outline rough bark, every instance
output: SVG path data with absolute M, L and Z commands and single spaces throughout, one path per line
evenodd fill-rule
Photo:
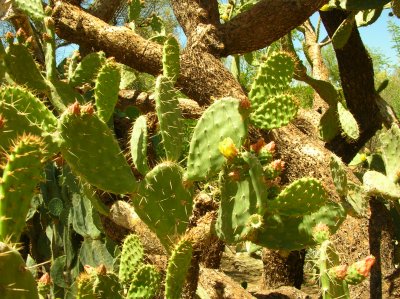
M 374 75 L 372 61 L 361 39 L 358 29 L 354 27 L 351 35 L 346 45 L 341 49 L 335 49 L 340 73 L 341 83 L 348 107 L 358 122 L 360 129 L 360 138 L 355 142 L 348 143 L 343 137 L 339 135 L 326 146 L 332 150 L 346 162 L 350 162 L 353 157 L 376 132 L 381 126 L 383 121 L 376 100 L 376 93 L 374 83 Z M 337 10 L 326 12 L 321 12 L 321 17 L 324 24 L 330 37 L 332 37 L 335 31 L 341 23 L 346 17 L 346 13 Z

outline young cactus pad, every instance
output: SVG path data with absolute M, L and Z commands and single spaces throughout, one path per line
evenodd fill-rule
M 150 299 L 154 297 L 158 292 L 160 288 L 161 280 L 160 274 L 157 271 L 152 265 L 142 265 L 135 274 L 128 292 L 126 299 Z
M 352 140 L 356 140 L 359 138 L 360 134 L 358 123 L 350 111 L 343 106 L 339 101 L 337 105 L 337 110 L 339 118 L 340 125 L 344 135 L 348 137 Z
M 181 112 L 178 101 L 176 97 L 176 91 L 174 90 L 172 80 L 163 76 L 159 76 L 156 81 L 155 95 L 156 109 L 158 118 L 160 125 L 160 129 L 163 141 L 163 145 L 166 153 L 167 159 L 173 161 L 177 161 L 181 155 L 183 132 L 183 124 Z
M 41 171 L 44 145 L 42 141 L 39 137 L 28 135 L 24 135 L 17 140 L 13 148 L 8 156 L 8 160 L 6 164 L 0 186 L 0 240 L 4 241 L 10 236 L 14 242 L 18 242 L 21 234 L 25 226 L 25 219 L 30 207 L 32 197 L 33 197 L 35 188 L 41 178 Z
M 223 98 L 215 102 L 207 109 L 199 120 L 194 130 L 192 139 L 190 145 L 187 167 L 187 178 L 190 180 L 202 180 L 218 173 L 226 160 L 218 148 L 220 142 L 229 137 L 233 140 L 236 148 L 240 148 L 247 135 L 248 122 L 245 115 L 247 111 L 241 107 L 241 101 L 234 98 Z
M 182 240 L 178 244 L 175 248 L 168 262 L 167 272 L 165 282 L 165 297 L 169 299 L 180 299 L 184 284 L 186 276 L 190 266 L 192 257 L 192 253 L 193 249 L 190 241 Z
M 144 251 L 140 240 L 138 236 L 131 234 L 126 237 L 123 244 L 120 263 L 119 270 L 119 280 L 121 284 L 125 285 L 129 285 L 133 278 L 136 271 L 137 271 L 143 260 L 144 255 Z
M 292 183 L 283 190 L 277 197 L 277 198 L 269 202 L 268 207 L 269 209 L 282 215 L 291 216 L 301 216 L 310 213 L 316 212 L 320 207 L 324 205 L 327 199 L 327 195 L 325 190 L 320 182 L 313 178 L 302 178 Z
M 0 276 L 0 298 L 5 299 L 38 299 L 39 297 L 35 280 L 31 272 L 27 269 L 24 261 L 18 251 L 10 247 L 4 243 L 0 241 L 0 273 L 3 273 Z
M 260 105 L 269 99 L 269 97 L 282 93 L 288 88 L 293 76 L 294 70 L 294 61 L 290 53 L 282 52 L 278 52 L 271 55 L 266 61 L 261 64 L 256 77 L 249 93 L 249 98 L 253 108 L 258 109 L 259 105 Z
M 192 212 L 192 206 L 193 202 L 192 195 L 192 188 L 185 186 L 183 179 L 183 170 L 179 165 L 172 162 L 165 162 L 158 165 L 147 174 L 144 180 L 140 183 L 140 187 L 137 195 L 133 196 L 132 200 L 135 210 L 140 217 L 156 234 L 164 246 L 168 248 L 173 244 L 177 237 L 185 232 Z
M 259 104 L 256 109 L 256 110 L 252 112 L 250 117 L 252 122 L 258 127 L 263 129 L 268 130 L 281 127 L 286 125 L 297 116 L 298 107 L 294 100 L 293 96 L 289 94 L 279 94 L 270 97 L 264 102 Z
M 118 194 L 122 194 L 135 192 L 137 185 L 136 180 L 113 134 L 106 124 L 98 118 L 90 104 L 82 107 L 76 102 L 66 110 L 61 117 L 58 127 L 62 141 L 61 150 L 64 157 L 76 174 L 98 188 L 105 191 Z
M 74 71 L 69 80 L 69 84 L 74 87 L 81 85 L 85 83 L 89 83 L 95 80 L 96 77 L 99 70 L 106 60 L 104 52 L 97 52 L 95 53 L 91 53 L 84 57 L 80 63 L 76 67 Z
M 163 50 L 163 60 L 162 58 L 163 66 L 163 75 L 167 78 L 172 82 L 175 83 L 179 75 L 180 70 L 179 51 L 179 44 L 177 40 L 170 34 L 164 43 Z
M 146 116 L 142 115 L 137 118 L 134 124 L 131 132 L 130 143 L 130 149 L 132 160 L 135 166 L 139 172 L 144 176 L 149 170 L 147 162 L 147 123 Z
M 94 91 L 95 95 L 95 101 L 98 115 L 101 120 L 107 123 L 114 111 L 114 108 L 118 100 L 118 95 L 120 82 L 121 78 L 120 71 L 116 63 L 110 59 L 99 71 L 96 79 Z
M 399 155 L 400 151 L 400 128 L 394 123 L 391 128 L 386 132 L 380 134 L 379 139 L 381 143 L 382 156 L 385 166 L 386 173 L 389 179 L 393 182 L 400 182 L 400 159 Z

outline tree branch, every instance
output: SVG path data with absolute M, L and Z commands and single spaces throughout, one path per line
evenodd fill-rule
M 118 61 L 134 68 L 140 71 L 156 75 L 160 73 L 162 68 L 162 49 L 160 45 L 146 40 L 126 27 L 113 27 L 79 8 L 75 6 L 60 1 L 55 4 L 53 15 L 56 26 L 56 32 L 58 36 L 66 40 L 80 45 L 89 46 L 96 51 L 104 50 L 108 56 L 116 57 Z
M 285 35 L 304 22 L 327 1 L 323 0 L 264 0 L 259 2 L 250 9 L 240 14 L 227 23 L 220 26 L 220 30 L 219 35 L 226 48 L 221 52 L 222 56 L 245 53 L 263 48 Z
M 339 68 L 342 86 L 348 107 L 358 122 L 360 129 L 360 137 L 357 142 L 347 143 L 343 137 L 339 135 L 334 140 L 326 145 L 346 162 L 350 162 L 353 157 L 376 132 L 381 127 L 383 119 L 376 101 L 376 94 L 374 82 L 374 74 L 372 60 L 364 46 L 358 30 L 355 26 L 351 35 L 345 46 L 341 49 L 335 49 L 337 59 Z M 326 28 L 328 33 L 331 38 L 338 27 L 346 17 L 346 12 L 337 10 L 326 12 L 320 12 L 323 23 Z
M 208 1 L 204 0 L 172 0 L 171 3 L 176 17 L 187 37 L 189 37 L 195 30 L 199 24 L 210 24 L 216 27 L 220 26 L 218 6 L 218 2 L 215 0 Z

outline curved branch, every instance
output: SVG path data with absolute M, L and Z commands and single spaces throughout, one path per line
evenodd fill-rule
M 160 73 L 162 69 L 162 47 L 156 43 L 146 40 L 128 28 L 124 27 L 117 27 L 109 26 L 108 24 L 75 6 L 58 1 L 53 9 L 53 17 L 55 21 L 57 35 L 66 40 L 80 45 L 89 46 L 96 51 L 104 50 L 108 56 L 113 56 L 120 62 L 130 66 L 140 71 L 156 75 Z
M 264 0 L 259 2 L 250 9 L 240 14 L 227 23 L 220 26 L 220 30 L 219 35 L 225 44 L 225 48 L 220 55 L 224 56 L 245 53 L 263 48 L 285 35 L 304 22 L 327 1 L 325 0 Z

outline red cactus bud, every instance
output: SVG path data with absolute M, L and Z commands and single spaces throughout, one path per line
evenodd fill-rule
M 350 284 L 354 285 L 359 283 L 363 281 L 369 274 L 372 267 L 375 262 L 375 257 L 371 255 L 360 261 L 358 261 L 348 267 L 347 273 L 345 279 L 348 284 Z
M 229 138 L 226 138 L 222 141 L 220 142 L 218 147 L 220 151 L 224 156 L 226 159 L 231 160 L 235 158 L 238 154 L 238 150 L 235 145 L 232 139 L 228 137 Z
M 44 273 L 38 281 L 38 282 L 42 284 L 47 285 L 51 284 L 52 281 L 50 276 L 49 273 Z
M 20 27 L 16 33 L 16 37 L 19 38 L 24 38 L 24 39 L 26 38 L 26 34 L 24 30 L 21 28 Z
M 233 181 L 239 181 L 240 179 L 240 172 L 238 170 L 234 170 L 228 173 L 228 177 Z
M 342 280 L 344 280 L 347 274 L 347 270 L 348 266 L 346 265 L 338 265 L 340 266 L 336 266 L 329 269 L 329 276 L 335 279 Z
M 14 33 L 8 32 L 5 34 L 6 41 L 10 44 L 12 44 L 14 40 L 15 36 L 12 34 Z
M 99 265 L 96 269 L 97 273 L 101 275 L 103 275 L 107 274 L 107 270 L 104 264 Z
M 94 108 L 92 104 L 90 103 L 87 104 L 83 106 L 82 105 L 81 112 L 84 114 L 93 115 L 94 113 Z
M 95 270 L 95 268 L 89 265 L 84 265 L 84 271 L 88 274 L 92 274 Z
M 4 127 L 5 126 L 6 120 L 3 116 L 3 115 L 0 114 L 0 129 Z
M 261 149 L 266 145 L 265 140 L 263 138 L 259 138 L 257 142 L 254 144 L 253 144 L 250 146 L 252 150 L 258 154 Z
M 275 171 L 282 172 L 284 170 L 285 166 L 285 162 L 280 159 L 276 160 L 275 159 L 272 163 L 271 161 L 271 166 Z
M 271 154 L 275 153 L 276 149 L 276 145 L 274 141 L 273 141 L 269 142 L 269 143 L 265 145 L 265 149 L 271 153 L 273 153 Z
M 313 237 L 316 242 L 321 243 L 329 239 L 330 235 L 330 230 L 328 226 L 326 224 L 322 223 L 318 223 L 313 229 Z
M 51 42 L 52 41 L 52 37 L 47 33 L 43 33 L 42 37 L 45 42 Z
M 44 20 L 46 27 L 50 29 L 53 29 L 55 24 L 54 19 L 50 17 L 46 17 Z
M 81 113 L 81 107 L 78 101 L 74 101 L 76 102 L 68 107 L 68 112 L 74 115 L 75 115 L 79 116 Z
M 247 110 L 250 109 L 251 105 L 251 102 L 247 99 L 249 98 L 244 98 L 240 100 L 240 108 L 245 109 L 243 110 Z

